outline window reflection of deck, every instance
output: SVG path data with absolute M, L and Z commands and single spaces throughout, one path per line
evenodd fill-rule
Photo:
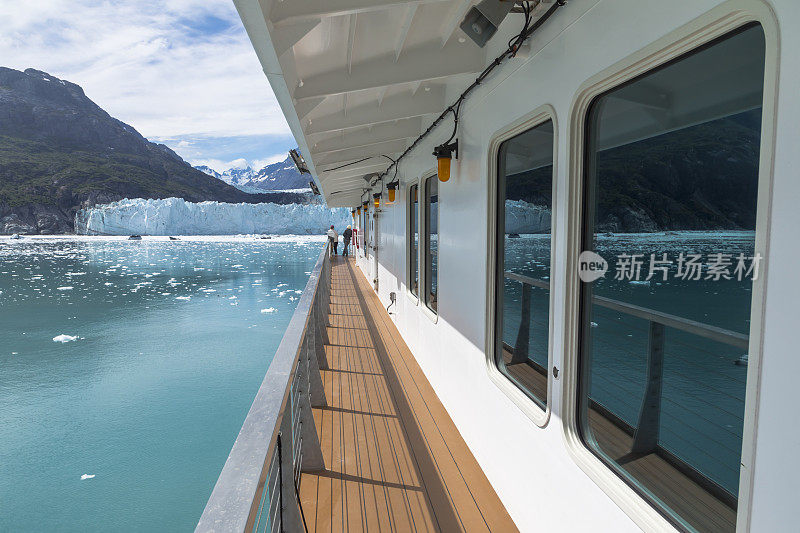
M 325 472 L 302 473 L 300 486 L 301 503 L 309 531 L 358 531 L 365 530 L 408 531 L 515 531 L 515 526 L 376 296 L 350 261 L 334 260 L 328 343 L 325 348 L 329 369 L 321 371 L 329 406 L 313 411 L 326 465 Z

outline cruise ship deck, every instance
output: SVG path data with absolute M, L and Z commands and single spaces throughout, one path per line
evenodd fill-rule
M 299 488 L 302 509 L 308 531 L 516 531 L 515 526 L 376 295 L 351 260 L 333 259 L 329 323 L 324 350 L 328 368 L 321 371 L 328 406 L 312 409 L 326 470 L 301 474 Z

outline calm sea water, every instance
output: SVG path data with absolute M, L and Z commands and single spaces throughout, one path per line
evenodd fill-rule
M 249 239 L 245 238 L 183 238 L 179 242 L 146 237 L 142 242 L 98 237 L 90 238 L 28 238 L 22 241 L 0 240 L 0 531 L 192 531 L 199 517 L 318 256 L 323 240 L 312 238 Z

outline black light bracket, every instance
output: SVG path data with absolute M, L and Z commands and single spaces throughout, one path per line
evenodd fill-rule
M 399 188 L 399 180 L 392 182 L 386 184 L 387 189 L 392 190 Z
M 379 199 L 381 197 L 382 193 L 380 192 L 376 193 L 374 193 L 373 196 L 374 199 Z
M 310 171 L 302 155 L 295 149 L 290 149 L 289 154 L 293 161 L 296 167 L 301 174 L 306 173 L 310 174 Z
M 433 153 L 434 156 L 438 158 L 452 158 L 454 152 L 455 156 L 455 159 L 458 159 L 458 141 L 457 139 L 451 143 L 445 143 L 435 147 Z

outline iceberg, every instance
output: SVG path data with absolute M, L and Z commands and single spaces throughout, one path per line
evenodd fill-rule
M 61 334 L 53 338 L 53 341 L 56 342 L 65 343 L 75 341 L 80 339 L 80 337 L 76 336 L 66 335 L 68 334 Z
M 75 230 L 77 234 L 94 235 L 173 235 L 177 234 L 192 235 L 273 234 L 288 235 L 323 234 L 332 225 L 340 229 L 351 223 L 350 212 L 345 208 L 331 208 L 316 204 L 283 204 L 263 203 L 257 204 L 208 202 L 194 203 L 178 198 L 161 199 L 128 199 L 80 210 L 75 215 Z

